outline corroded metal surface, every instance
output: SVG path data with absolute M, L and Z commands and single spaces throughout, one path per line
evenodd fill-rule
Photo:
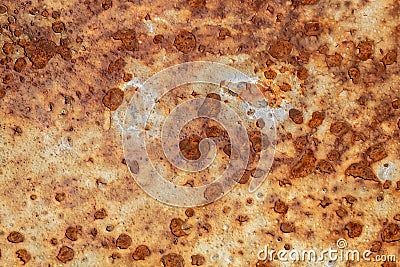
M 289 263 L 259 261 L 257 253 L 266 245 L 276 250 L 337 248 L 337 240 L 345 239 L 347 248 L 373 251 L 373 255 L 400 255 L 400 160 L 400 103 L 398 51 L 400 32 L 400 6 L 398 0 L 358 1 L 294 0 L 290 1 L 216 1 L 196 0 L 182 1 L 96 0 L 74 1 L 6 1 L 0 3 L 1 46 L 0 127 L 0 182 L 1 266 L 125 266 L 295 266 Z M 217 201 L 202 207 L 182 208 L 166 205 L 150 197 L 137 185 L 124 157 L 122 137 L 125 113 L 131 99 L 148 78 L 168 67 L 190 61 L 214 61 L 233 67 L 254 79 L 276 116 L 276 148 L 274 162 L 264 183 L 254 193 L 249 193 L 249 183 L 257 174 L 253 165 L 247 167 L 237 187 Z M 198 159 L 201 139 L 214 139 L 218 156 L 217 165 L 208 172 L 219 176 L 231 153 L 225 130 L 214 120 L 199 119 L 187 124 L 182 131 L 180 147 L 186 158 Z M 202 98 L 236 101 L 234 96 L 216 87 L 178 87 L 158 102 L 158 113 L 167 115 L 180 101 Z M 190 187 L 209 183 L 214 178 L 200 173 L 174 179 L 174 168 L 159 157 L 163 150 L 158 143 L 150 143 L 153 153 L 149 155 L 174 183 Z M 251 162 L 256 164 L 263 138 L 259 130 L 264 126 L 262 120 L 247 124 Z M 365 266 L 366 262 L 326 262 L 322 263 L 300 262 L 296 266 Z M 371 266 L 396 266 L 396 263 L 374 262 Z

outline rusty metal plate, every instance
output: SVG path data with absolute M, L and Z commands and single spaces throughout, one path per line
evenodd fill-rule
M 398 46 L 400 39 L 400 3 L 396 0 L 368 1 L 308 0 L 270 1 L 252 0 L 230 1 L 190 0 L 172 1 L 119 0 L 21 1 L 0 1 L 0 119 L 0 253 L 0 266 L 244 266 L 400 266 L 400 88 Z

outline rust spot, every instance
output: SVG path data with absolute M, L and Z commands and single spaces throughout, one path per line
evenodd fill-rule
M 13 231 L 8 235 L 7 240 L 12 243 L 20 243 L 24 241 L 25 240 L 24 235 L 18 232 L 14 231 Z
M 398 224 L 394 223 L 389 223 L 383 230 L 381 236 L 383 241 L 388 243 L 393 242 L 400 241 L 400 227 Z
M 123 80 L 124 82 L 128 82 L 132 80 L 133 76 L 132 74 L 128 73 L 124 73 Z
M 303 155 L 293 168 L 292 168 L 291 172 L 294 178 L 303 177 L 307 176 L 308 175 L 313 171 L 315 167 L 316 159 L 312 150 L 311 149 L 307 149 Z
M 373 161 L 371 162 L 376 162 L 381 160 L 387 157 L 388 156 L 384 146 L 383 143 L 379 143 L 372 146 L 367 149 L 366 154 L 369 160 Z
M 319 2 L 319 0 L 300 0 L 301 4 L 306 5 L 313 5 Z M 294 0 L 292 1 L 296 1 L 298 0 Z
M 383 57 L 381 61 L 386 65 L 390 65 L 394 64 L 397 60 L 397 51 L 393 50 L 389 50 L 391 51 L 387 52 L 385 56 Z
M 351 238 L 355 238 L 360 236 L 362 232 L 363 228 L 363 225 L 357 222 L 355 222 L 351 221 L 353 222 L 349 222 L 345 225 L 345 229 L 348 233 L 348 236 Z
M 26 60 L 22 57 L 21 57 L 17 59 L 14 65 L 14 70 L 17 72 L 21 72 L 25 69 L 27 65 Z
M 279 38 L 271 44 L 269 49 L 268 51 L 271 56 L 276 59 L 281 60 L 287 58 L 290 54 L 292 50 L 293 46 L 291 43 L 283 39 L 281 39 Z
M 275 202 L 274 207 L 274 211 L 281 214 L 286 214 L 288 210 L 288 206 L 281 200 L 279 199 Z
M 291 233 L 295 231 L 295 227 L 294 223 L 288 222 L 282 222 L 280 225 L 280 230 L 284 233 Z
M 348 175 L 352 176 L 356 178 L 361 178 L 365 180 L 379 181 L 379 180 L 374 173 L 373 170 L 362 162 L 358 162 L 360 163 L 353 163 L 346 169 L 345 174 Z
M 324 173 L 330 174 L 331 173 L 335 172 L 335 169 L 333 165 L 329 162 L 325 160 L 320 160 L 317 162 L 317 166 L 316 168 L 320 171 Z
M 133 29 L 126 29 L 122 30 L 119 30 L 112 35 L 112 37 L 113 39 L 121 41 L 124 49 L 128 51 L 138 51 L 139 49 L 139 43 L 136 37 L 136 31 Z
M 107 72 L 111 74 L 112 73 L 117 73 L 121 71 L 125 65 L 125 61 L 121 58 L 119 58 L 115 61 L 110 63 L 107 69 Z
M 7 6 L 3 5 L 5 4 L 0 4 L 0 15 L 2 15 L 6 13 L 7 13 L 8 9 Z
M 330 161 L 335 162 L 336 162 L 340 159 L 340 155 L 339 151 L 335 150 L 331 150 L 328 154 L 327 157 Z
M 247 222 L 250 218 L 246 215 L 237 215 L 239 216 L 235 219 L 240 223 L 241 226 L 244 222 Z
M 325 208 L 331 204 L 333 203 L 331 201 L 328 197 L 324 196 L 320 203 L 320 206 L 324 208 Z
M 268 68 L 265 72 L 264 70 L 264 75 L 266 79 L 272 79 L 272 80 L 276 78 L 277 74 L 275 71 L 269 68 L 269 70 Z
M 187 2 L 191 8 L 204 8 L 206 5 L 206 0 L 187 0 Z
M 279 85 L 279 89 L 283 91 L 284 92 L 292 91 L 291 90 L 292 88 L 291 87 L 288 83 L 284 83 L 281 85 Z
M 289 116 L 292 121 L 297 124 L 302 124 L 303 122 L 303 115 L 301 111 L 297 109 L 292 108 L 292 109 L 289 110 Z
M 140 260 L 145 260 L 147 257 L 151 255 L 151 252 L 149 248 L 145 245 L 139 245 L 135 250 L 132 255 L 132 258 L 137 261 Z
M 326 55 L 326 56 L 325 60 L 328 67 L 337 67 L 341 65 L 343 58 L 339 53 L 336 53 L 332 55 Z
M 53 245 L 57 245 L 58 243 L 57 239 L 56 238 L 52 238 L 50 241 L 51 244 Z
M 56 44 L 52 41 L 50 41 L 45 39 L 41 39 L 35 42 L 27 42 L 29 43 L 23 45 L 21 44 L 24 48 L 25 53 L 26 55 L 32 63 L 32 67 L 35 69 L 40 69 L 44 68 L 53 57 L 56 53 Z
M 9 55 L 13 54 L 13 53 L 15 49 L 15 47 L 13 43 L 4 43 L 4 44 L 2 48 L 3 52 L 7 55 Z
M 196 135 L 192 135 L 180 141 L 179 146 L 183 156 L 187 159 L 192 160 L 196 160 L 200 158 L 201 154 L 199 148 L 199 144 L 202 139 L 200 136 Z
M 395 109 L 399 109 L 400 107 L 400 99 L 396 99 L 392 101 L 392 108 Z
M 322 31 L 323 28 L 322 27 L 320 23 L 315 21 L 308 21 L 310 22 L 306 22 L 304 25 L 305 34 L 308 36 L 315 36 L 319 35 Z
M 351 127 L 350 126 L 347 122 L 341 121 L 335 121 L 337 122 L 333 122 L 330 126 L 330 132 L 336 136 L 341 136 L 345 134 L 349 131 Z
M 359 69 L 355 67 L 351 67 L 348 71 L 348 74 L 350 78 L 353 82 L 353 83 L 357 84 L 359 82 L 361 75 Z
M 113 3 L 112 2 L 111 0 L 103 0 L 102 4 L 102 8 L 105 10 L 109 10 L 108 9 L 112 8 Z
M 357 200 L 354 196 L 348 195 L 344 197 L 346 198 L 345 199 L 347 203 L 351 205 L 355 203 Z
M 64 200 L 65 200 L 66 196 L 67 195 L 63 192 L 58 192 L 60 193 L 56 193 L 55 197 L 56 201 L 61 202 Z
M 64 23 L 60 21 L 57 21 L 52 23 L 52 28 L 55 33 L 62 33 L 65 29 L 65 25 Z
M 70 226 L 66 229 L 65 236 L 72 241 L 77 241 L 78 239 L 78 233 L 79 235 L 82 231 L 82 227 L 80 226 Z
M 357 47 L 358 51 L 357 57 L 363 61 L 374 58 L 373 57 L 374 51 L 373 46 L 374 42 L 369 40 L 365 40 L 360 42 Z
M 163 43 L 164 39 L 164 36 L 160 34 L 156 35 L 155 35 L 153 39 L 153 43 L 155 44 L 159 44 Z
M 306 148 L 306 147 L 308 143 L 308 137 L 305 135 L 301 136 L 300 136 L 293 140 L 293 144 L 297 151 L 301 151 Z
M 170 227 L 171 233 L 177 237 L 185 236 L 186 234 L 183 228 L 185 222 L 182 219 L 178 218 L 173 218 L 170 223 Z
M 300 67 L 297 71 L 297 77 L 301 80 L 305 80 L 307 79 L 309 74 L 308 75 L 308 70 L 304 67 Z
M 174 253 L 172 253 L 162 256 L 161 261 L 164 266 L 165 267 L 184 267 L 184 260 L 182 256 L 178 254 Z
M 73 249 L 67 246 L 62 246 L 57 256 L 57 259 L 63 263 L 66 263 L 70 261 L 74 258 L 74 254 L 75 254 Z
M 347 210 L 345 208 L 341 207 L 340 208 L 336 210 L 336 213 L 338 217 L 343 218 L 347 216 L 348 214 Z
M 188 217 L 193 217 L 195 213 L 193 209 L 191 208 L 187 208 L 185 211 L 185 215 Z
M 225 40 L 227 37 L 231 36 L 231 32 L 226 28 L 222 27 L 219 32 L 218 39 L 221 40 Z
M 200 107 L 198 111 L 198 115 L 201 116 L 214 117 L 218 115 L 219 114 L 221 105 L 219 101 L 221 101 L 221 98 L 219 94 L 213 93 L 208 93 L 204 101 Z M 219 100 L 217 101 L 214 100 Z
M 191 256 L 191 264 L 193 265 L 200 266 L 204 264 L 205 262 L 205 257 L 203 255 L 199 254 L 196 254 Z
M 309 122 L 308 124 L 310 128 L 316 128 L 321 125 L 323 121 L 325 118 L 325 112 L 321 111 L 316 111 L 312 113 L 312 117 Z
M 110 89 L 105 96 L 104 96 L 102 101 L 104 105 L 112 111 L 114 111 L 122 104 L 124 96 L 124 92 L 121 90 L 117 88 L 112 88 L 114 89 Z
M 103 208 L 99 210 L 97 210 L 94 214 L 94 218 L 97 219 L 103 219 L 107 217 L 107 211 Z
M 120 234 L 116 241 L 116 246 L 121 249 L 125 249 L 129 248 L 132 243 L 132 238 L 128 235 L 123 233 L 121 234 Z
M 380 251 L 382 246 L 382 242 L 380 241 L 374 241 L 371 245 L 370 251 L 371 250 L 373 252 L 378 252 Z
M 17 256 L 23 263 L 24 264 L 25 264 L 31 260 L 31 256 L 26 249 L 20 249 L 16 251 Z
M 178 51 L 182 52 L 182 53 L 186 54 L 194 50 L 196 46 L 196 39 L 194 35 L 190 32 L 185 30 L 181 30 L 176 36 L 174 40 L 174 45 Z
M 234 180 L 240 184 L 246 184 L 250 179 L 252 171 L 248 170 L 244 170 L 244 172 L 240 179 L 237 181 L 236 179 Z
M 386 190 L 390 188 L 392 182 L 390 180 L 386 180 L 383 185 L 383 189 L 387 189 Z

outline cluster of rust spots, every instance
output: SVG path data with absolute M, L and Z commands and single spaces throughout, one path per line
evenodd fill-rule
M 227 43 L 226 51 L 252 55 L 257 45 L 264 44 L 261 52 L 253 58 L 267 58 L 266 70 L 258 66 L 253 67 L 261 70 L 268 82 L 264 90 L 295 93 L 295 82 L 279 81 L 280 77 L 290 74 L 301 83 L 299 91 L 306 94 L 313 87 L 303 87 L 311 75 L 306 66 L 311 56 L 316 57 L 311 46 L 322 40 L 321 35 L 329 32 L 331 28 L 324 18 L 301 20 L 298 13 L 306 6 L 325 12 L 320 0 L 293 0 L 286 14 L 279 5 L 258 0 L 240 2 L 243 13 L 252 12 L 251 18 L 242 25 L 217 26 L 211 30 L 211 34 L 217 43 Z M 61 20 L 61 12 L 53 11 L 32 7 L 27 12 L 32 16 L 40 15 L 51 20 L 47 27 L 52 36 L 45 29 L 41 34 L 33 33 L 28 24 L 9 32 L 12 38 L 4 43 L 0 63 L 8 67 L 1 80 L 8 87 L 0 88 L 0 99 L 14 92 L 8 86 L 18 80 L 22 82 L 32 74 L 36 78 L 38 73 L 49 75 L 58 64 L 54 58 L 58 56 L 73 63 L 69 37 L 73 23 Z M 297 153 L 291 171 L 292 177 L 304 177 L 316 170 L 325 176 L 343 170 L 337 165 L 349 158 L 344 153 L 348 145 L 345 140 L 351 134 L 351 144 L 367 141 L 367 133 L 356 133 L 347 121 L 336 120 L 330 124 L 329 133 L 337 139 L 325 158 L 318 158 L 317 141 L 313 134 L 325 121 L 325 111 L 315 111 L 309 120 L 300 109 L 292 108 L 289 112 L 289 118 L 299 130 L 309 129 L 311 133 L 298 136 L 288 135 L 288 140 L 292 139 Z M 184 59 L 194 59 L 198 55 L 223 55 L 228 53 L 210 42 L 199 27 L 192 27 L 189 20 L 168 31 L 146 35 L 135 23 L 131 26 L 105 34 L 111 44 L 121 44 L 118 50 L 136 58 L 138 54 L 150 62 L 155 60 L 149 51 L 165 48 L 166 53 L 174 53 Z M 397 62 L 397 49 L 391 49 L 378 52 L 379 41 L 366 39 L 352 44 L 356 50 L 351 56 L 339 51 L 329 51 L 327 44 L 319 46 L 318 51 L 322 56 L 322 63 L 328 67 L 328 71 L 344 80 L 349 79 L 355 84 L 364 83 L 362 89 L 368 91 L 369 74 L 379 75 Z M 373 170 L 375 164 L 390 156 L 389 144 L 371 140 L 371 144 L 366 146 L 359 159 L 353 159 L 343 174 L 362 179 L 380 182 Z M 227 140 L 227 132 L 221 127 L 207 123 L 202 134 L 186 136 L 180 144 L 181 151 L 188 160 L 200 158 L 199 142 L 206 137 L 222 142 L 218 148 L 229 158 L 233 153 L 231 145 Z M 360 237 L 365 226 L 351 218 L 354 214 L 346 205 L 337 207 L 333 196 L 320 199 L 319 205 L 327 211 L 332 208 L 338 217 L 345 222 L 344 230 L 350 238 Z M 188 8 L 193 20 L 207 16 L 217 16 L 222 19 L 229 15 L 229 7 L 220 6 L 212 10 L 217 5 L 205 0 L 187 0 L 182 3 L 182 8 Z M 383 224 L 380 239 L 371 243 L 371 251 L 379 252 L 385 242 L 396 245 L 400 238 L 399 229 L 400 214 L 395 214 L 392 219 L 397 222 L 388 221 Z M 108 91 L 100 92 L 95 100 L 113 112 L 123 104 L 124 92 L 111 83 Z M 268 22 L 263 16 L 263 12 L 270 14 L 277 26 L 282 25 L 278 38 L 270 40 L 258 39 L 255 31 L 246 37 L 246 27 L 269 28 Z M 172 236 L 185 239 L 187 235 L 187 220 L 195 216 L 194 209 L 185 209 L 187 219 L 173 218 L 169 225 Z M 118 3 L 108 0 L 84 2 L 90 15 L 105 15 L 107 10 L 117 11 Z M 128 63 L 118 54 L 109 64 L 101 67 L 108 77 L 121 74 Z M 252 161 L 257 161 L 257 155 L 262 149 L 263 137 L 258 130 L 250 130 L 249 135 Z M 122 233 L 116 238 L 106 239 L 104 248 L 111 243 L 122 252 L 132 247 L 133 239 L 127 234 Z M 390 109 L 399 110 L 400 100 L 394 99 L 377 113 L 377 122 L 371 122 L 371 127 L 375 127 L 389 117 Z M 64 234 L 68 242 L 83 241 L 82 226 L 73 225 L 66 228 Z M 173 253 L 161 256 L 161 263 L 165 266 L 185 266 L 184 256 Z M 282 198 L 274 201 L 273 210 L 285 221 L 289 207 L 296 207 Z M 56 259 L 65 264 L 77 257 L 72 246 L 61 246 Z M 21 18 L 16 15 L 23 12 L 0 4 L 0 15 L 9 13 L 8 23 L 14 27 Z M 135 261 L 144 260 L 152 254 L 147 245 L 138 245 L 130 256 Z M 216 183 L 205 191 L 205 198 L 209 200 L 215 199 L 222 194 L 222 187 Z M 18 232 L 11 232 L 7 237 L 7 242 L 22 245 L 25 239 L 24 235 Z M 278 227 L 283 234 L 296 232 L 295 225 L 290 222 L 281 221 Z M 34 259 L 26 249 L 18 249 L 15 254 L 25 264 Z M 92 47 L 89 38 L 77 36 L 75 41 L 88 53 Z M 249 166 L 237 183 L 246 184 L 255 174 L 254 169 Z M 381 186 L 385 190 L 393 189 L 396 195 L 400 189 L 400 181 L 392 182 L 388 180 Z M 96 88 L 76 95 L 84 100 L 83 109 L 89 108 L 85 99 L 96 95 Z M 191 255 L 191 264 L 198 266 L 206 264 L 202 254 Z M 203 114 L 218 112 L 220 107 L 205 103 L 202 109 Z M 231 215 L 240 225 L 252 219 L 248 216 L 240 213 Z M 66 193 L 60 192 L 55 195 L 58 207 L 65 206 Z M 212 225 L 200 222 L 197 227 L 201 234 L 209 233 Z M 356 104 L 368 109 L 372 98 L 360 97 Z M 101 209 L 93 214 L 95 220 L 107 219 L 107 210 Z M 13 130 L 14 136 L 23 136 L 29 132 L 16 125 Z M 308 47 L 297 39 L 297 35 L 314 41 Z M 160 14 L 146 13 L 141 15 L 147 22 Z M 345 198 L 348 205 L 355 203 L 356 199 L 348 194 Z M 112 261 L 122 258 L 121 252 L 112 252 Z M 89 233 L 94 240 L 100 233 L 93 227 Z M 123 5 L 142 5 L 141 1 L 129 0 Z M 77 56 L 77 60 L 89 62 L 91 58 L 87 55 Z M 123 82 L 132 80 L 132 74 L 123 73 Z M 258 261 L 255 266 L 275 266 L 271 263 Z M 268 88 L 268 83 L 277 81 L 279 88 Z M 257 201 L 247 197 L 246 203 L 255 206 Z M 351 93 L 358 93 L 359 87 L 346 88 Z M 56 238 L 49 240 L 53 246 L 60 245 Z M 368 64 L 374 65 L 371 74 L 365 69 Z M 273 66 L 274 62 L 288 64 L 282 67 Z M 224 214 L 232 213 L 228 207 L 223 207 Z M 400 130 L 400 120 L 396 119 L 396 130 Z M 108 224 L 106 231 L 112 231 L 114 226 Z M 36 194 L 31 194 L 31 200 L 39 199 Z M 71 103 L 75 99 L 66 97 L 66 102 Z M 70 11 L 72 17 L 77 13 L 76 9 Z M 295 33 L 289 28 L 297 24 Z M 285 243 L 285 249 L 290 250 L 290 245 Z M 384 267 L 393 266 L 389 263 L 383 263 Z M 43 89 L 38 78 L 38 88 Z M 262 122 L 258 122 L 257 127 L 262 128 Z M 67 191 L 71 201 L 74 196 Z M 60 36 L 68 38 L 57 41 Z M 209 97 L 221 100 L 215 95 Z M 179 2 L 174 8 L 181 7 Z M 5 24 L 4 31 L 10 26 Z M 69 74 L 74 70 L 66 69 Z M 137 167 L 132 172 L 137 173 Z M 74 49 L 74 53 L 81 53 Z M 57 82 L 64 81 L 57 78 Z
M 387 153 L 385 148 L 382 143 L 378 143 L 369 147 L 365 152 L 363 156 L 364 156 L 364 160 L 359 162 L 352 163 L 345 171 L 346 175 L 350 175 L 357 178 L 361 178 L 365 180 L 370 180 L 378 182 L 380 181 L 373 171 L 371 167 L 371 163 L 377 162 L 387 157 Z
M 11 243 L 17 244 L 21 243 L 25 241 L 25 237 L 22 233 L 15 231 L 11 231 L 7 237 L 7 241 Z M 19 249 L 15 252 L 17 256 L 24 264 L 25 264 L 30 261 L 32 257 L 31 256 L 29 252 L 25 249 Z M 0 257 L 1 255 L 1 250 L 0 252 Z

